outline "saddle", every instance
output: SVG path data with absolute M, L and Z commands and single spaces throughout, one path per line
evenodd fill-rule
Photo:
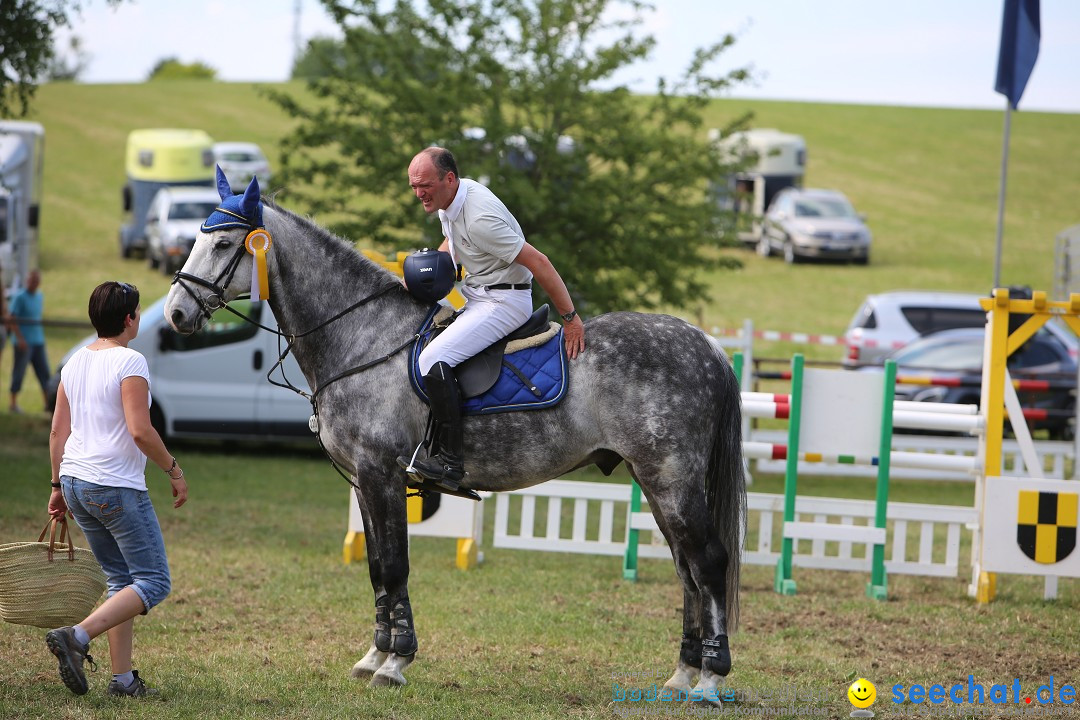
M 484 414 L 546 408 L 558 403 L 565 394 L 568 377 L 566 354 L 560 326 L 549 321 L 549 308 L 544 304 L 526 322 L 506 336 L 455 368 L 462 415 Z M 450 308 L 444 308 L 431 313 L 421 328 L 409 361 L 409 378 L 414 390 L 423 401 L 430 403 L 418 365 L 419 355 L 427 343 L 450 325 L 456 316 Z M 443 484 L 430 482 L 411 470 L 412 463 L 407 457 L 399 457 L 398 461 L 410 476 L 408 487 L 422 491 L 431 491 L 479 500 L 479 496 L 469 488 L 450 489 Z M 431 415 L 423 442 L 432 456 L 438 453 L 437 443 L 441 442 L 438 424 Z
M 549 306 L 544 304 L 532 314 L 525 323 L 505 337 L 489 346 L 478 354 L 457 366 L 455 370 L 462 398 L 466 399 L 482 395 L 491 389 L 498 379 L 505 362 L 504 358 L 507 346 L 511 341 L 527 339 L 547 333 L 550 329 L 549 316 Z M 449 323 L 440 326 L 439 331 L 448 327 Z M 506 363 L 512 371 L 517 370 L 514 366 Z M 525 378 L 517 372 L 520 380 Z M 440 325 L 436 317 L 436 326 Z M 430 337 L 435 338 L 436 332 Z

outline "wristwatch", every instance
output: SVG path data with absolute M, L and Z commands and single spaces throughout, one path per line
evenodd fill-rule
M 568 323 L 572 321 L 575 316 L 577 316 L 576 310 L 572 310 L 568 313 L 560 315 L 564 321 L 564 322 Z

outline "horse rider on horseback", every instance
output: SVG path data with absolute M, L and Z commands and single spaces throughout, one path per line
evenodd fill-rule
M 568 357 L 573 359 L 585 349 L 584 327 L 561 277 L 547 257 L 527 242 L 518 222 L 493 192 L 476 181 L 459 177 L 456 161 L 449 149 L 428 146 L 413 158 L 407 171 L 411 187 L 427 213 L 439 213 L 444 239 L 438 250 L 449 253 L 454 268 L 462 265 L 467 273 L 461 291 L 468 302 L 453 323 L 430 342 L 418 358 L 435 424 L 438 453 L 428 458 L 414 460 L 411 465 L 420 476 L 451 492 L 457 489 L 465 474 L 460 394 L 454 368 L 523 325 L 533 311 L 531 287 L 534 278 L 550 298 L 565 323 L 564 337 Z

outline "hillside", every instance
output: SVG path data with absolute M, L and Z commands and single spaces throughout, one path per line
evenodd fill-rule
M 875 237 L 871 267 L 817 265 L 786 267 L 780 259 L 763 260 L 748 252 L 735 251 L 747 264 L 742 272 L 716 274 L 712 300 L 703 299 L 701 314 L 707 326 L 736 327 L 748 316 L 761 328 L 840 334 L 864 294 L 901 287 L 985 292 L 992 282 L 1003 113 L 999 112 L 725 100 L 714 103 L 711 126 L 747 110 L 754 111 L 756 127 L 775 127 L 805 136 L 808 146 L 807 185 L 842 189 L 867 216 Z M 82 319 L 88 290 L 105 278 L 122 278 L 137 283 L 151 299 L 166 291 L 168 281 L 139 262 L 119 259 L 116 234 L 122 219 L 120 191 L 124 181 L 123 154 L 127 132 L 140 127 L 200 127 L 217 140 L 249 140 L 261 144 L 276 165 L 279 139 L 289 132 L 290 121 L 251 84 L 173 82 L 129 85 L 52 84 L 40 88 L 32 118 L 46 127 L 46 168 L 42 258 L 50 316 Z M 1055 234 L 1080 221 L 1074 197 L 1080 178 L 1074 142 L 1080 135 L 1080 115 L 1019 112 L 1013 116 L 1003 280 L 1051 290 Z M 287 191 L 278 198 L 289 207 Z

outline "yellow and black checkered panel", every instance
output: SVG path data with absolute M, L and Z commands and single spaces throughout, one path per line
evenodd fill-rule
M 1019 491 L 1017 541 L 1026 556 L 1038 563 L 1052 564 L 1062 561 L 1075 549 L 1076 543 L 1080 494 L 1031 491 Z

